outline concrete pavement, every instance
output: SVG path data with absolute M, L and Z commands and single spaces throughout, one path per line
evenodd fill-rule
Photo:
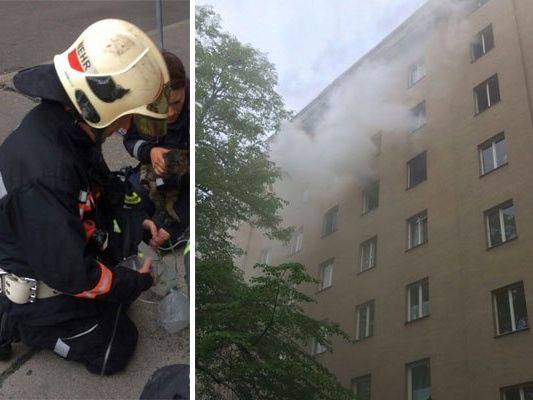
M 83 366 L 64 360 L 49 351 L 33 351 L 19 343 L 14 345 L 14 356 L 10 362 L 0 364 L 0 400 L 7 399 L 131 399 L 138 398 L 146 381 L 157 368 L 173 363 L 189 363 L 189 328 L 174 334 L 167 333 L 157 324 L 157 303 L 158 298 L 157 289 L 146 293 L 130 307 L 130 315 L 139 328 L 139 341 L 137 350 L 127 370 L 120 374 L 109 377 L 100 377 L 89 374 Z M 21 68 L 50 61 L 54 53 L 64 50 L 84 28 L 94 21 L 106 17 L 109 7 L 113 8 L 115 15 L 136 23 L 148 31 L 154 29 L 146 12 L 153 12 L 153 2 L 120 1 L 110 2 L 51 2 L 0 2 L 0 143 L 16 127 L 25 113 L 35 105 L 35 101 L 13 91 L 11 79 L 13 72 Z M 34 17 L 33 24 L 27 30 L 33 32 L 28 37 L 47 36 L 35 26 L 43 23 L 38 16 L 43 15 L 44 22 L 60 24 L 67 30 L 59 48 L 54 41 L 44 40 L 45 51 L 25 52 L 28 47 L 17 47 L 21 55 L 12 47 L 7 48 L 5 43 L 12 43 L 6 36 L 6 26 L 6 4 L 9 4 L 11 12 L 24 4 L 30 12 L 21 19 L 28 25 Z M 179 56 L 189 71 L 189 33 L 188 4 L 177 2 L 185 18 L 164 16 L 166 25 L 164 32 L 165 47 Z M 136 162 L 127 155 L 119 137 L 111 137 L 104 146 L 104 156 L 113 170 Z M 61 12 L 75 12 L 76 18 L 59 17 L 48 11 L 36 11 L 43 3 L 57 7 L 69 7 L 65 3 L 73 3 L 81 5 Z M 183 258 L 178 256 L 178 269 L 183 273 Z M 164 11 L 178 6 L 167 0 Z M 187 290 L 181 276 L 180 289 Z M 123 9 L 126 4 L 131 5 L 130 9 Z M 141 6 L 135 3 L 148 3 Z M 27 5 L 35 3 L 33 8 Z

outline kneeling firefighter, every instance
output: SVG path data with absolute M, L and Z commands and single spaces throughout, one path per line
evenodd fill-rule
M 138 334 L 135 326 L 125 313 L 125 308 L 153 284 L 149 259 L 138 271 L 114 266 L 105 253 L 107 238 L 102 213 L 107 169 L 101 153 L 101 143 L 114 132 L 129 130 L 133 118 L 138 129 L 164 134 L 168 107 L 168 71 L 161 53 L 144 32 L 126 21 L 109 19 L 97 22 L 86 29 L 68 50 L 54 57 L 54 63 L 22 70 L 14 78 L 14 85 L 20 92 L 42 99 L 41 103 L 31 110 L 0 147 L 0 358 L 9 359 L 12 341 L 23 341 L 27 346 L 51 350 L 68 360 L 81 361 L 91 373 L 111 374 L 124 368 L 134 351 Z

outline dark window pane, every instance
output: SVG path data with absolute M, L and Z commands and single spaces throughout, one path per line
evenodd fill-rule
M 519 286 L 510 290 L 512 294 L 514 311 L 516 328 L 517 330 L 526 328 L 528 325 L 528 320 L 525 299 L 524 291 L 523 286 Z
M 490 146 L 482 150 L 483 173 L 487 173 L 495 168 L 494 164 L 493 153 L 492 145 L 490 145 Z
M 373 330 L 374 312 L 374 303 L 371 303 L 369 306 L 369 317 L 368 315 L 369 321 L 369 331 L 368 336 L 372 336 L 373 334 Z
M 492 26 L 490 26 L 483 30 L 483 35 L 485 47 L 485 53 L 486 53 L 494 47 L 494 38 L 493 33 Z
M 498 334 L 501 334 L 512 331 L 512 326 L 510 310 L 508 295 L 508 291 L 504 291 L 497 294 L 496 295 L 497 314 L 498 320 L 498 325 L 499 329 Z
M 518 388 L 514 388 L 512 389 L 506 389 L 504 392 L 505 396 L 505 400 L 521 400 L 520 395 L 520 389 Z
M 517 236 L 514 215 L 514 210 L 513 206 L 510 206 L 502 210 L 505 230 L 505 240 L 509 240 L 514 238 Z
M 364 208 L 363 212 L 367 212 L 372 210 L 378 207 L 379 203 L 379 182 L 375 182 L 370 185 L 365 189 L 364 194 Z
M 474 61 L 479 58 L 484 54 L 483 51 L 483 45 L 481 35 L 477 35 L 474 39 L 474 41 L 472 44 L 472 58 Z
M 418 365 L 411 368 L 411 373 L 412 400 L 427 400 L 431 393 L 430 384 L 430 371 L 428 363 L 423 363 L 425 364 Z
M 525 387 L 524 388 L 524 399 L 527 400 L 533 400 L 533 385 L 529 385 Z
M 487 95 L 487 93 L 486 84 L 483 84 L 475 89 L 477 104 L 477 111 L 478 113 L 483 111 L 489 108 L 489 101 Z
M 494 105 L 495 104 L 500 101 L 500 93 L 499 89 L 498 78 L 495 76 L 490 79 L 488 83 L 490 96 L 490 106 Z
M 506 143 L 505 138 L 501 139 L 495 143 L 494 147 L 495 147 L 497 166 L 500 166 L 507 162 L 507 154 Z
M 357 396 L 357 400 L 370 400 L 370 377 L 364 377 L 366 378 L 361 378 L 357 380 L 354 386 L 354 391 Z
M 490 246 L 494 246 L 502 243 L 501 230 L 499 214 L 499 210 L 492 211 L 487 217 L 488 218 L 489 232 L 490 242 Z
M 427 179 L 426 157 L 426 153 L 423 153 L 413 159 L 408 163 L 409 177 L 408 188 L 412 187 Z

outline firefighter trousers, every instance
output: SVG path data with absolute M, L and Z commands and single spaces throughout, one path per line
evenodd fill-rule
M 111 303 L 107 303 L 100 316 L 94 317 L 74 319 L 51 326 L 32 326 L 18 320 L 15 326 L 15 337 L 30 347 L 50 350 L 66 360 L 80 362 L 84 364 L 88 371 L 92 373 L 109 375 L 123 370 L 133 354 L 137 343 L 138 333 L 136 326 L 126 314 L 125 306 Z

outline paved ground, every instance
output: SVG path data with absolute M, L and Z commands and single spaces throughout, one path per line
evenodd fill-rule
M 15 357 L 8 363 L 0 363 L 0 399 L 138 399 L 143 386 L 156 368 L 173 363 L 189 363 L 189 329 L 170 335 L 157 324 L 157 306 L 154 292 L 146 292 L 142 298 L 132 305 L 130 312 L 140 331 L 139 344 L 134 358 L 124 373 L 109 377 L 91 376 L 82 366 L 67 362 L 51 353 L 43 351 L 33 351 L 20 344 L 14 346 Z M 34 101 L 12 91 L 11 77 L 16 70 L 33 65 L 49 62 L 54 54 L 64 50 L 86 26 L 97 20 L 108 17 L 117 17 L 131 21 L 150 33 L 155 41 L 155 6 L 153 1 L 10 1 L 0 0 L 0 142 L 16 127 L 25 113 L 35 105 Z M 164 46 L 180 57 L 189 70 L 189 2 L 174 0 L 164 2 Z M 105 157 L 113 170 L 133 162 L 123 148 L 119 138 L 113 136 L 104 146 Z M 182 269 L 182 257 L 178 256 L 178 265 Z

